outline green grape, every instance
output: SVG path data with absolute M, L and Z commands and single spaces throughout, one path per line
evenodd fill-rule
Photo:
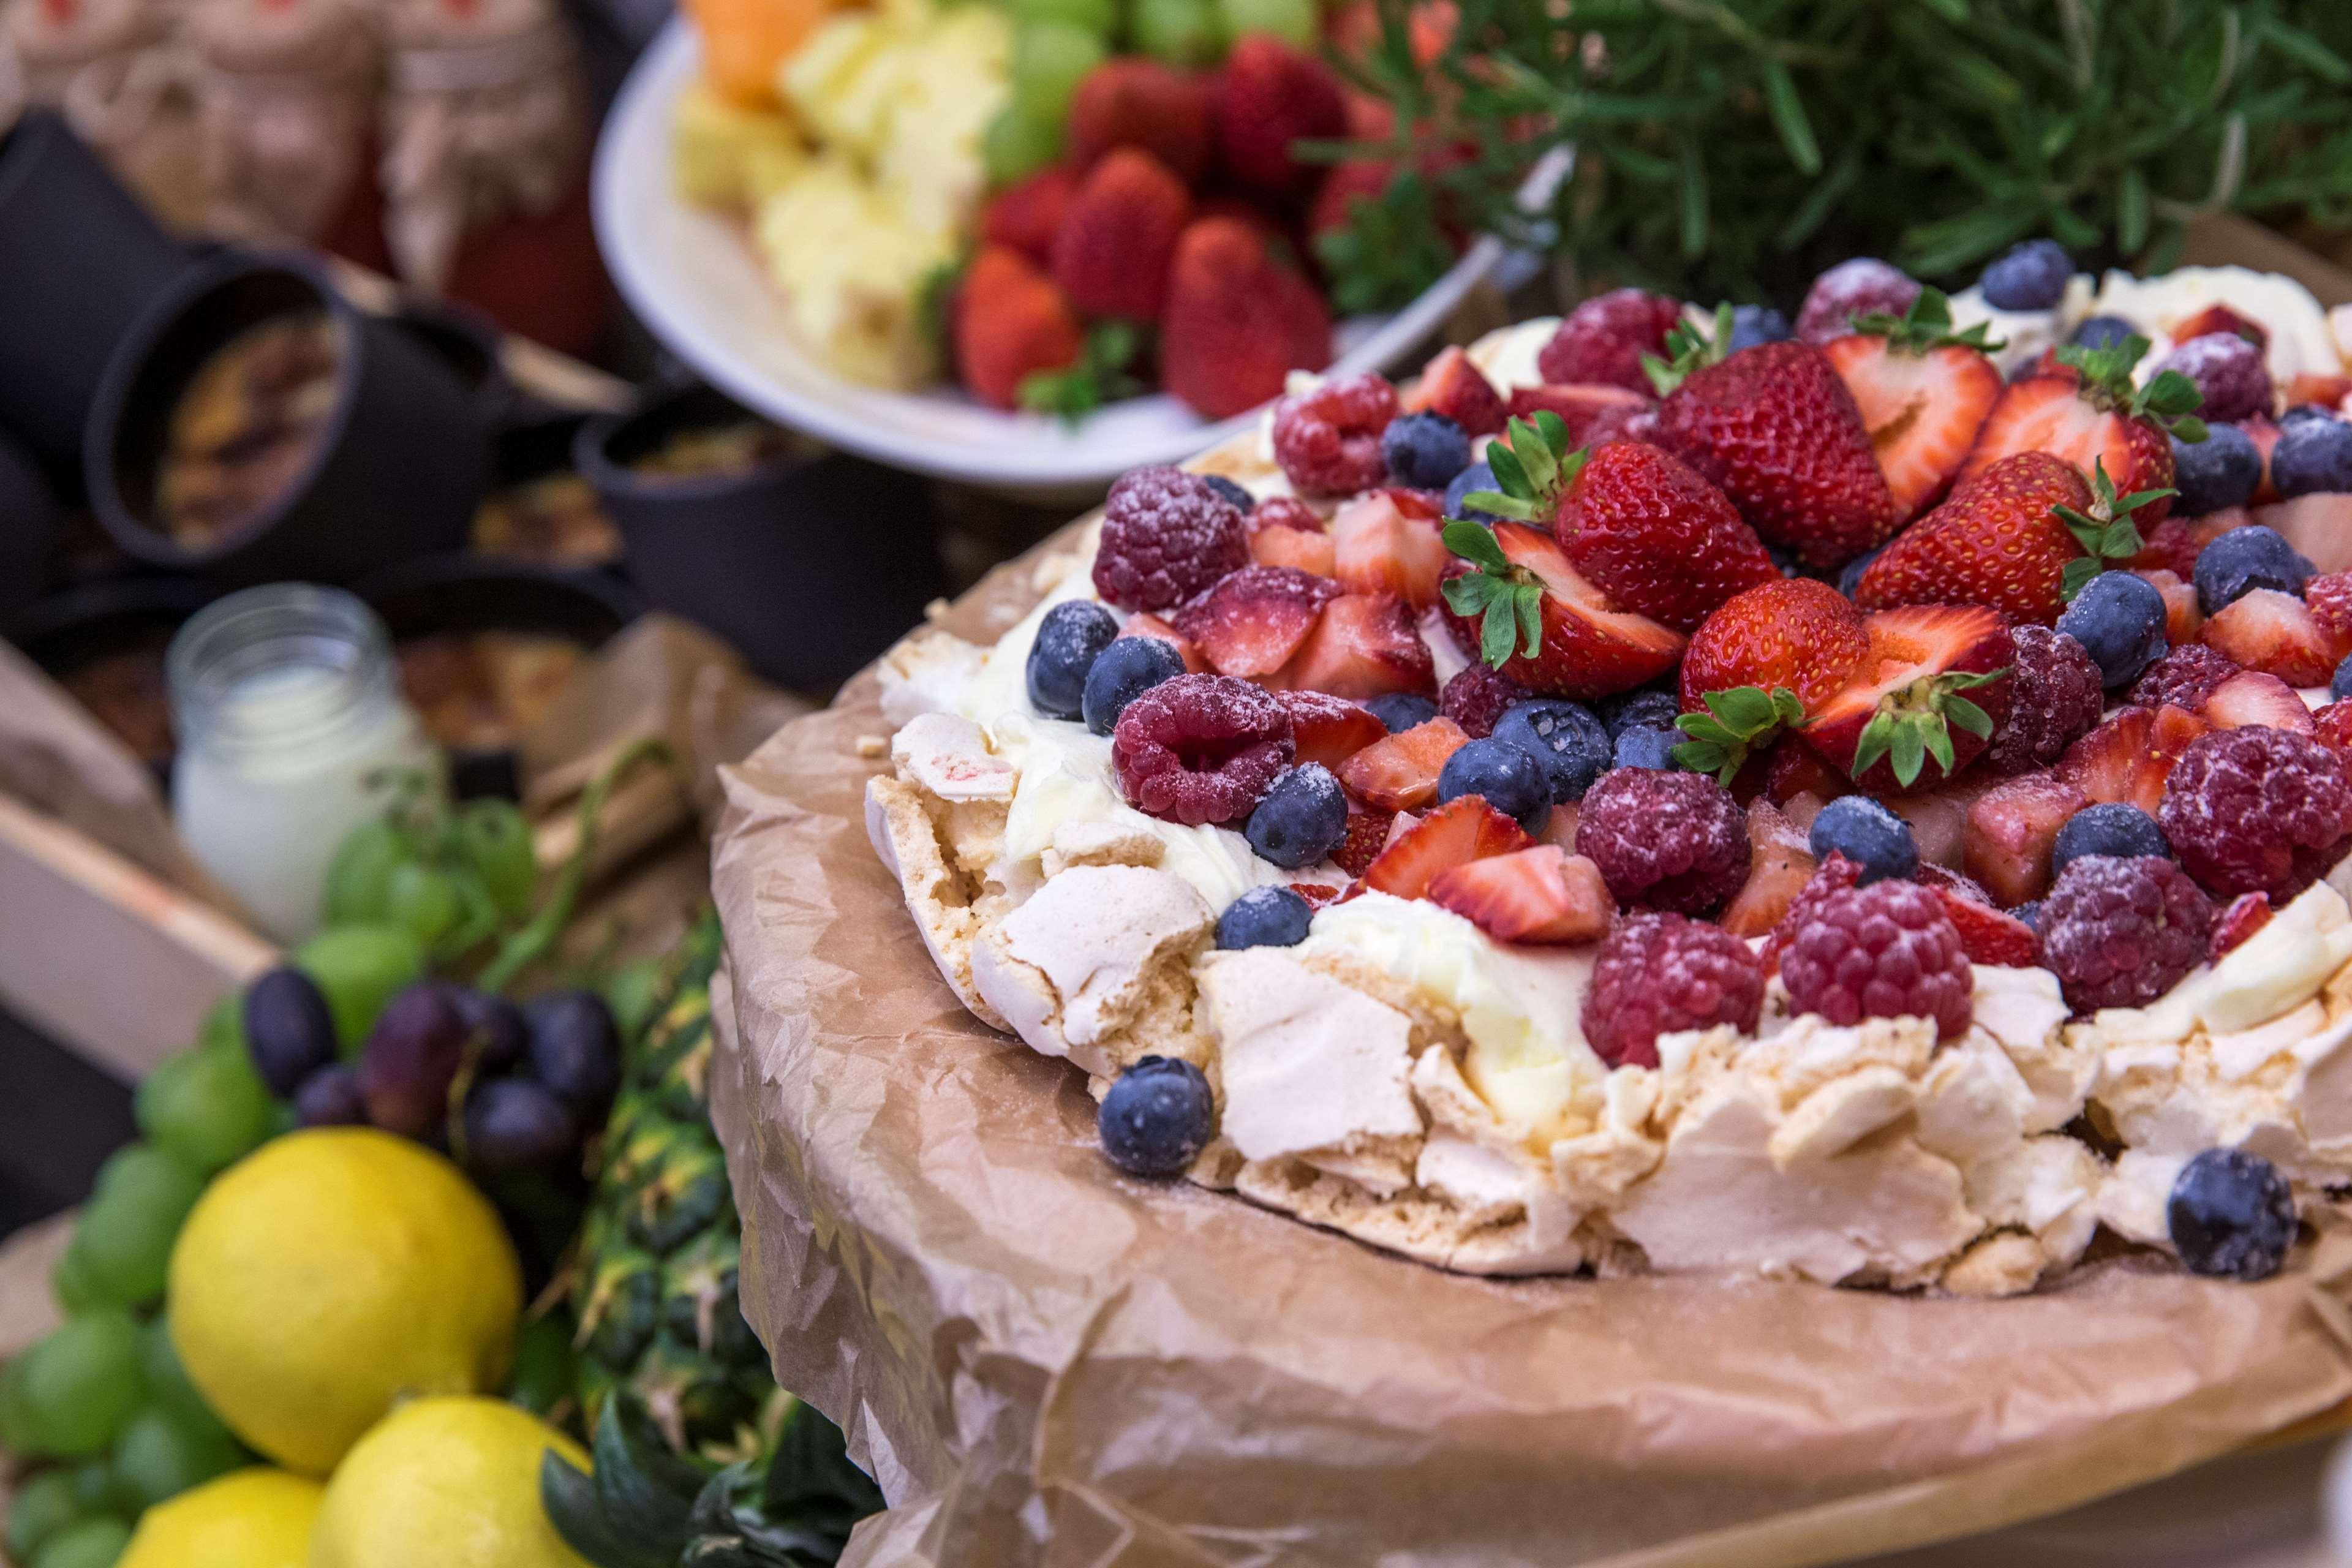
M 1215 0 L 1219 22 L 1225 37 L 1235 38 L 1249 33 L 1270 34 L 1301 49 L 1310 48 L 1318 37 L 1318 11 L 1314 0 Z
M 219 1001 L 207 1016 L 199 1031 L 196 1045 L 198 1049 L 231 1049 L 242 1054 L 248 1048 L 244 1025 L 242 992 L 233 992 Z
M 79 1458 L 105 1452 L 146 1396 L 141 1365 L 143 1344 L 141 1328 L 127 1311 L 102 1308 L 70 1319 L 27 1351 L 23 1394 L 37 1431 L 37 1451 L 57 1458 Z
M 245 1453 L 233 1435 L 215 1419 L 185 1420 L 159 1406 L 151 1406 L 131 1419 L 117 1438 L 111 1454 L 114 1471 L 142 1509 L 172 1498 L 245 1463 Z
M 480 877 L 500 915 L 511 920 L 521 918 L 531 910 L 538 880 L 536 848 L 529 824 L 518 807 L 502 800 L 478 800 L 463 806 L 457 816 L 458 837 L 467 861 Z
M 55 1533 L 31 1559 L 30 1568 L 113 1568 L 126 1548 L 131 1535 L 130 1526 L 119 1519 L 105 1518 L 82 1521 Z
M 429 949 L 456 927 L 463 912 L 456 883 L 446 871 L 414 861 L 394 868 L 388 884 L 385 914 L 389 922 L 405 929 Z
M 1100 36 L 1066 23 L 1047 22 L 1023 28 L 1015 35 L 1012 69 L 1013 92 L 1019 111 L 1035 121 L 1060 124 L 1067 116 L 1070 101 L 1080 81 L 1106 58 L 1107 48 Z
M 20 1354 L 0 1366 L 0 1449 L 25 1456 L 35 1452 L 39 1440 L 38 1421 L 26 1395 L 25 1384 L 28 1357 Z
M 330 929 L 296 949 L 291 961 L 311 977 L 326 998 L 335 1020 L 337 1035 L 346 1058 L 354 1057 L 391 994 L 423 976 L 426 963 L 425 951 L 407 930 L 394 924 L 365 924 Z
M 1202 67 L 1213 63 L 1223 53 L 1216 13 L 1210 0 L 1135 0 L 1131 26 L 1137 48 L 1170 65 L 1186 68 Z
M 60 1309 L 68 1316 L 108 1304 L 105 1292 L 91 1274 L 86 1258 L 68 1247 L 53 1264 L 51 1273 L 52 1294 Z
M 554 1313 L 523 1323 L 518 1332 L 514 1353 L 514 1370 L 507 1394 L 510 1401 L 544 1416 L 578 1391 L 577 1360 L 572 1344 L 574 1325 L 567 1313 Z
M 984 132 L 982 146 L 985 165 L 992 182 L 1000 184 L 1013 183 L 1050 164 L 1061 156 L 1065 132 L 1059 120 L 1038 120 L 1024 112 L 1018 104 L 1008 104 Z
M 330 927 L 381 921 L 388 917 L 390 880 L 395 868 L 413 860 L 415 855 L 404 835 L 389 822 L 379 819 L 354 828 L 339 846 L 328 869 L 323 894 L 323 923 Z
M 128 1487 L 122 1483 L 107 1458 L 98 1458 L 72 1468 L 68 1473 L 76 1505 L 82 1516 L 105 1515 L 126 1516 L 134 1511 Z
M 1107 40 L 1116 30 L 1118 7 L 1114 0 L 1007 0 L 1006 10 L 1016 28 L 1051 23 L 1069 25 Z
M 138 1086 L 133 1107 L 142 1131 L 158 1145 L 180 1156 L 208 1175 L 248 1153 L 269 1135 L 274 1102 L 244 1049 L 214 1047 L 189 1050 L 163 1061 Z
M 187 1375 L 171 1339 L 169 1313 L 159 1314 L 145 1325 L 142 1368 L 151 1403 L 188 1419 L 218 1422 L 218 1417 Z
M 623 1040 L 634 1040 L 649 1026 L 661 1001 L 665 979 L 665 966 L 660 959 L 646 958 L 625 963 L 609 972 L 600 989 L 614 1016 L 618 1032 Z
M 68 1253 L 77 1256 L 104 1303 L 135 1307 L 160 1298 L 163 1289 L 171 1250 L 181 1226 L 204 1188 L 205 1174 L 184 1158 L 149 1143 L 134 1143 L 117 1152 L 102 1166 L 92 1195 L 79 1219 Z
M 10 1501 L 4 1534 L 0 1533 L 9 1557 L 18 1563 L 29 1562 L 39 1544 L 78 1520 L 82 1512 L 74 1496 L 70 1478 L 63 1469 L 49 1469 L 23 1483 Z

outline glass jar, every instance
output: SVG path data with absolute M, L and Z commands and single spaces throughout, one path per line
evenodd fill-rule
M 173 814 L 180 834 L 198 861 L 247 905 L 270 936 L 292 944 L 318 930 L 326 873 L 339 845 L 352 829 L 382 816 L 404 791 L 445 789 L 445 764 L 402 694 L 388 633 L 361 600 L 341 590 L 286 583 L 247 590 L 216 601 L 185 624 L 166 651 L 166 679 L 179 747 L 173 782 Z

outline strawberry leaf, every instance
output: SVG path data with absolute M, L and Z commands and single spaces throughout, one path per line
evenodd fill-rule
M 1933 287 L 1924 287 L 1903 317 L 1882 313 L 1856 313 L 1848 318 L 1854 331 L 1885 338 L 1892 350 L 1920 356 L 1942 346 L 1959 346 L 1991 353 L 2006 346 L 2005 342 L 1988 341 L 1990 323 L 1980 322 L 1961 332 L 1953 332 L 1948 296 Z
M 1694 371 L 1727 358 L 1735 308 L 1727 300 L 1717 306 L 1710 330 L 1703 330 L 1685 321 L 1670 329 L 1664 340 L 1665 358 L 1645 353 L 1641 356 L 1641 368 L 1661 398 L 1672 394 Z
M 1490 442 L 1486 455 L 1489 467 L 1495 474 L 1499 487 L 1507 497 L 1518 500 L 1524 505 L 1531 503 L 1535 495 L 1534 486 L 1518 455 L 1509 447 L 1500 442 Z
M 2093 578 L 2100 574 L 2104 569 L 2103 563 L 2092 556 L 2082 556 L 2068 562 L 2063 568 L 2061 588 L 2063 601 L 2071 604 Z
M 1512 596 L 1507 592 L 1496 595 L 1496 602 L 1490 604 L 1484 616 L 1481 637 L 1481 658 L 1490 667 L 1500 668 L 1512 656 L 1517 632 L 1516 621 L 1510 606 Z
M 1475 522 L 1458 520 L 1447 523 L 1441 531 L 1442 541 L 1451 552 L 1486 572 L 1500 573 L 1508 571 L 1508 562 L 1490 530 Z M 1466 581 L 1458 577 L 1454 582 Z
M 1496 579 L 1475 574 L 1470 574 L 1445 580 L 1441 585 L 1441 591 L 1450 608 L 1464 618 L 1475 618 L 1483 613 L 1502 584 Z
M 1520 584 L 1516 594 L 1518 623 L 1524 638 L 1523 653 L 1532 658 L 1542 650 L 1541 604 L 1544 590 L 1538 584 Z
M 1675 749 L 1675 759 L 1693 771 L 1715 773 L 1727 787 L 1753 752 L 1803 718 L 1801 701 L 1785 686 L 1767 690 L 1751 686 L 1721 689 L 1703 695 L 1705 711 L 1679 714 L 1675 725 L 1691 739 Z
M 1498 669 L 1512 658 L 1515 645 L 1524 640 L 1524 653 L 1532 658 L 1542 650 L 1542 585 L 1529 573 L 1510 563 L 1492 532 L 1479 524 L 1458 520 L 1446 525 L 1440 536 L 1451 550 L 1478 569 L 1444 580 L 1440 590 L 1448 606 L 1460 617 L 1480 620 L 1480 658 Z
M 1982 739 L 1990 739 L 1994 723 L 1982 708 L 1968 699 L 1955 696 L 1947 700 L 1944 705 L 1945 716 L 1948 721 Z M 1946 767 L 1949 767 L 1949 761 L 1946 758 Z

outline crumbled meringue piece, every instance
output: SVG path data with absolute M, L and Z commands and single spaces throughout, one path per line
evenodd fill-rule
M 892 723 L 903 725 L 921 714 L 955 708 L 986 660 L 987 650 L 938 628 L 924 626 L 887 649 L 877 665 L 882 712 Z
M 958 714 L 931 710 L 906 721 L 890 742 L 890 756 L 898 774 L 948 802 L 1010 801 L 1017 780 L 1015 769 L 991 752 L 980 725 Z
M 1045 1055 L 1070 1056 L 1074 1047 L 1094 1047 L 1135 1016 L 1149 984 L 1172 968 L 1181 970 L 1206 940 L 1213 920 L 1209 908 L 1186 883 L 1161 871 L 1126 866 L 1081 866 L 1051 879 L 974 946 L 974 983 L 1030 1045 Z
M 1417 1138 L 1423 1128 L 1409 1086 L 1411 1022 L 1404 1015 L 1273 949 L 1255 948 L 1213 954 L 1200 965 L 1200 990 L 1219 1049 L 1224 1100 L 1221 1131 L 1246 1159 L 1254 1162 L 1360 1147 L 1369 1141 Z

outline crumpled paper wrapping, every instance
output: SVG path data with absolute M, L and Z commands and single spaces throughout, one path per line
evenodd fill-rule
M 745 1227 L 741 1299 L 783 1382 L 841 1422 L 894 1507 L 861 1526 L 844 1562 L 852 1568 L 1156 1565 L 1771 1565 L 1822 1563 L 1962 1535 L 2070 1506 L 2219 1455 L 2352 1397 L 2352 1234 L 2333 1221 L 2287 1273 L 2257 1287 L 2200 1281 L 2144 1258 L 2111 1258 L 2042 1295 L 2000 1301 L 1918 1299 L 1742 1279 L 1484 1279 L 1444 1274 L 1202 1188 L 1125 1180 L 1100 1160 L 1082 1074 L 971 1019 L 940 979 L 863 827 L 862 785 L 884 763 L 859 741 L 887 732 L 870 671 L 730 771 L 713 862 L 727 942 L 712 1098 Z M 992 637 L 1028 600 L 1018 565 L 994 573 L 945 616 L 962 636 Z

